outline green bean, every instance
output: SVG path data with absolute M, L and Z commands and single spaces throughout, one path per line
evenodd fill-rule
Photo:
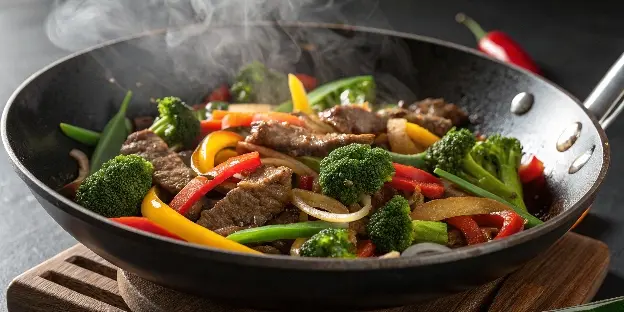
M 126 139 L 128 134 L 126 119 L 126 114 L 127 108 L 132 97 L 132 93 L 129 89 L 124 99 L 117 114 L 110 119 L 102 132 L 99 140 L 91 157 L 90 166 L 90 174 L 94 173 L 101 167 L 103 163 L 118 155 L 122 145 Z
M 517 213 L 527 221 L 526 227 L 529 228 L 542 224 L 544 222 L 529 213 L 518 207 L 510 203 L 501 197 L 492 193 L 473 184 L 461 178 L 441 169 L 437 168 L 433 172 L 442 178 L 447 180 L 455 184 L 464 190 L 475 195 L 495 200 L 506 205 L 510 207 Z
M 76 126 L 65 123 L 60 123 L 61 130 L 66 136 L 79 142 L 91 146 L 95 146 L 100 138 L 100 133 L 90 130 Z
M 306 238 L 310 237 L 324 229 L 331 228 L 346 228 L 345 224 L 341 223 L 334 223 L 322 221 L 309 221 L 290 224 L 278 225 L 270 225 L 248 229 L 242 230 L 229 235 L 227 238 L 236 242 L 244 244 L 247 243 L 251 243 L 268 242 L 283 239 L 287 239 Z

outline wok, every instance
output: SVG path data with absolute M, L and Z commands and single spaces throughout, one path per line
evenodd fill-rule
M 514 66 L 502 63 L 467 48 L 439 40 L 403 33 L 346 26 L 310 24 L 283 24 L 283 31 L 291 37 L 299 35 L 306 40 L 305 44 L 325 44 L 315 34 L 329 31 L 347 41 L 356 38 L 366 38 L 364 46 L 345 51 L 345 61 L 365 55 L 371 65 L 328 74 L 323 64 L 302 56 L 296 66 L 304 71 L 332 78 L 348 74 L 391 75 L 409 87 L 406 97 L 442 97 L 463 107 L 479 121 L 474 130 L 485 134 L 497 132 L 519 138 L 528 152 L 538 155 L 545 162 L 547 178 L 554 200 L 546 223 L 508 238 L 474 246 L 463 247 L 448 253 L 390 259 L 347 260 L 296 258 L 285 256 L 252 256 L 197 246 L 123 228 L 59 195 L 55 190 L 75 177 L 78 165 L 67 154 L 74 147 L 90 152 L 83 146 L 64 136 L 58 129 L 58 123 L 65 122 L 100 130 L 117 109 L 127 88 L 136 92 L 128 115 L 156 114 L 150 99 L 168 95 L 177 95 L 192 101 L 224 80 L 217 77 L 210 81 L 166 81 L 168 76 L 175 77 L 176 62 L 166 58 L 165 30 L 107 43 L 62 59 L 39 71 L 22 84 L 9 100 L 2 115 L 2 139 L 15 170 L 50 216 L 77 240 L 114 265 L 153 282 L 178 290 L 223 301 L 232 304 L 258 308 L 315 309 L 376 308 L 408 304 L 469 289 L 506 275 L 544 251 L 566 233 L 592 202 L 607 172 L 610 158 L 608 141 L 599 120 L 606 125 L 617 115 L 616 100 L 624 86 L 624 57 L 620 58 L 583 106 L 578 100 L 549 81 Z M 533 94 L 534 104 L 525 114 L 510 113 L 511 101 L 521 92 Z M 562 135 L 578 138 L 566 151 L 558 151 L 556 146 Z M 407 53 L 407 58 L 396 57 L 398 48 Z M 271 23 L 259 23 L 255 28 L 272 27 Z M 238 26 L 229 26 L 230 31 L 244 31 Z

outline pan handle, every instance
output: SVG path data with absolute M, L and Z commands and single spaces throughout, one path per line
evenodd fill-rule
M 606 129 L 624 109 L 624 52 L 586 99 L 584 105 L 599 121 L 602 127 Z

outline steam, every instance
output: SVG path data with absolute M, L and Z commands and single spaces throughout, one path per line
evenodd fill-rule
M 135 46 L 153 57 L 153 66 L 143 66 L 146 76 L 155 80 L 169 70 L 162 69 L 165 63 L 170 65 L 175 74 L 175 82 L 159 81 L 173 91 L 181 85 L 196 85 L 200 88 L 205 88 L 214 80 L 213 86 L 225 79 L 232 79 L 240 67 L 253 61 L 260 61 L 269 67 L 282 72 L 305 71 L 312 73 L 323 82 L 341 77 L 372 73 L 381 55 L 396 62 L 393 69 L 406 71 L 412 68 L 410 57 L 406 47 L 399 41 L 381 36 L 361 33 L 347 34 L 327 29 L 287 27 L 284 23 L 299 21 L 321 23 L 338 23 L 389 28 L 389 24 L 377 6 L 377 1 L 292 0 L 126 0 L 57 0 L 46 22 L 46 31 L 49 38 L 56 46 L 69 51 L 78 51 L 107 41 L 134 36 L 161 29 L 165 32 L 161 40 L 140 40 L 132 42 Z M 413 95 L 406 85 L 413 82 L 403 80 L 410 73 L 399 73 L 403 79 L 398 78 L 395 72 L 380 72 L 376 79 L 383 96 L 389 96 L 396 91 L 404 99 Z M 113 62 L 110 57 L 101 56 L 98 60 L 103 66 L 112 68 L 122 66 Z M 281 21 L 282 25 L 267 23 L 257 27 L 263 21 Z M 128 52 L 120 52 L 124 58 Z

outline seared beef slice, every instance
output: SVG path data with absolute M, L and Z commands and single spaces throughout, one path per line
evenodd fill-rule
M 195 177 L 195 174 L 191 168 L 187 167 L 179 156 L 174 152 L 169 151 L 167 144 L 157 135 L 149 130 L 142 130 L 130 134 L 122 146 L 121 153 L 125 155 L 134 154 L 141 156 L 152 163 L 154 167 L 154 171 L 153 176 L 154 182 L 173 195 L 177 194 L 183 187 Z M 208 204 L 203 198 L 190 208 L 185 217 L 195 221 L 199 216 L 200 211 Z
M 274 121 L 263 121 L 252 124 L 251 135 L 246 137 L 246 142 L 267 147 L 276 150 L 294 157 L 303 156 L 310 156 L 325 157 L 334 149 L 354 143 L 368 144 L 369 146 L 374 140 L 375 136 L 371 134 L 364 134 L 360 135 L 331 133 L 325 134 L 314 133 L 304 128 Z
M 292 169 L 285 167 L 262 166 L 244 180 L 238 183 L 237 187 L 231 191 L 211 209 L 203 211 L 200 218 L 197 223 L 209 229 L 214 230 L 230 226 L 261 226 L 283 211 L 285 207 L 290 201 L 291 181 Z
M 336 106 L 319 113 L 319 118 L 326 123 L 334 127 L 338 131 L 342 133 L 367 134 L 378 134 L 385 131 L 386 127 L 386 121 L 374 113 L 358 106 L 349 105 L 345 106 Z

